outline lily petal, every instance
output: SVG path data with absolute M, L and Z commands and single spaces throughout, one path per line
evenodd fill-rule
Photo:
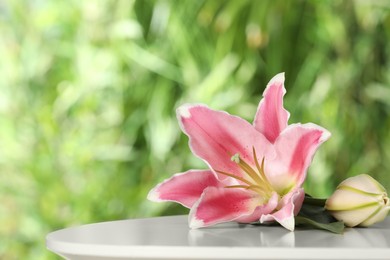
M 237 222 L 244 223 L 258 222 L 261 216 L 266 214 L 270 214 L 272 212 L 277 208 L 279 200 L 279 195 L 275 192 L 274 192 L 269 200 L 266 204 L 259 206 L 257 206 L 254 212 L 250 215 L 241 217 L 236 220 Z
M 268 179 L 279 194 L 285 194 L 295 187 L 300 187 L 306 178 L 306 173 L 314 155 L 319 146 L 330 137 L 330 131 L 311 123 L 307 124 L 293 124 L 288 126 L 280 135 L 275 142 L 276 156 L 273 160 L 265 165 Z
M 365 224 L 371 224 L 369 220 L 369 218 L 366 222 L 367 216 L 373 215 L 372 216 L 374 217 L 379 212 L 383 214 L 384 211 L 380 212 L 382 208 L 378 205 L 372 205 L 353 210 L 339 211 L 332 211 L 331 214 L 337 219 L 342 220 L 345 224 L 345 225 L 349 227 L 353 227 L 363 223 L 362 227 Z
M 272 143 L 274 143 L 276 139 L 283 130 L 287 127 L 287 123 L 290 115 L 288 111 L 283 107 L 283 97 L 286 92 L 284 85 L 284 79 L 285 81 L 284 73 L 279 73 L 271 79 L 266 88 L 263 94 L 264 98 L 260 101 L 257 112 L 255 117 L 254 124 L 255 128 L 260 132 Z
M 273 157 L 275 154 L 272 146 L 266 138 L 254 128 L 251 124 L 239 117 L 231 115 L 225 112 L 213 110 L 204 105 L 183 105 L 177 109 L 177 115 L 183 131 L 189 138 L 190 147 L 193 153 L 205 161 L 213 170 L 227 172 L 241 177 L 244 176 L 242 169 L 236 163 L 232 161 L 232 156 L 237 154 L 250 165 L 255 167 L 255 163 L 253 157 L 253 147 L 256 151 L 257 158 L 261 160 L 264 157 Z M 223 180 L 227 176 L 218 174 L 218 177 Z
M 377 194 L 381 194 L 387 190 L 378 182 L 370 176 L 366 174 L 362 174 L 346 179 L 338 185 L 339 187 L 344 186 L 348 186 L 365 192 Z
M 362 226 L 366 226 L 366 227 L 371 225 L 375 223 L 383 220 L 386 218 L 390 211 L 390 206 L 386 206 L 388 207 L 383 207 L 374 215 L 369 218 L 363 222 L 358 225 Z
M 360 208 L 365 205 L 366 207 L 370 205 L 375 206 L 379 205 L 379 203 L 383 201 L 383 195 L 374 193 L 370 194 L 365 193 L 364 191 L 360 191 L 356 189 L 352 190 L 340 188 L 339 187 L 327 201 L 327 209 L 333 211 L 340 211 L 351 210 L 355 209 Z
M 293 191 L 288 194 L 281 200 L 280 205 L 281 209 L 272 214 L 269 214 L 261 216 L 260 221 L 261 223 L 268 222 L 276 221 L 288 230 L 293 231 L 295 227 L 295 221 L 294 216 L 296 216 L 301 208 L 304 198 L 304 189 L 300 188 Z
M 204 227 L 226 222 L 232 221 L 244 216 L 251 215 L 259 204 L 262 199 L 259 195 L 253 192 L 241 189 L 230 189 L 226 188 L 208 187 L 204 192 L 199 200 L 194 205 L 191 209 L 189 215 L 190 228 L 197 228 Z
M 191 208 L 195 202 L 199 199 L 205 188 L 210 187 L 223 187 L 224 185 L 218 180 L 213 172 L 209 170 L 190 170 L 186 172 L 176 174 L 170 178 L 159 184 L 149 192 L 148 197 L 149 200 L 157 202 L 167 201 L 171 201 L 179 203 L 187 208 Z

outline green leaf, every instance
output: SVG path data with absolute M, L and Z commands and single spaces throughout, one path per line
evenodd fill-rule
M 336 220 L 330 213 L 330 212 L 325 209 L 325 205 L 326 199 L 320 199 L 314 198 L 307 194 L 305 194 L 305 198 L 301 209 L 295 219 L 296 225 L 307 226 L 313 228 L 325 230 L 335 233 L 339 234 L 343 233 L 345 227 L 343 222 Z
M 309 218 L 317 222 L 324 223 L 329 223 L 337 221 L 324 207 L 308 204 L 307 205 L 305 201 L 304 202 L 301 209 L 299 213 L 300 216 L 304 217 Z
M 343 222 L 339 221 L 332 222 L 328 223 L 321 223 L 316 221 L 309 218 L 298 215 L 298 216 L 295 217 L 295 222 L 296 226 L 304 226 L 311 227 L 317 229 L 325 230 L 338 234 L 343 234 L 344 229 L 345 227 Z
M 324 207 L 325 205 L 325 203 L 327 199 L 320 199 L 307 196 L 307 193 L 304 200 L 305 205 L 306 204 L 318 206 L 320 206 Z

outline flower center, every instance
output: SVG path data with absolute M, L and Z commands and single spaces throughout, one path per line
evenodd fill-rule
M 254 191 L 262 196 L 266 199 L 269 199 L 274 191 L 265 174 L 264 169 L 264 157 L 260 165 L 257 159 L 255 148 L 253 146 L 253 159 L 255 163 L 256 168 L 251 167 L 246 161 L 242 159 L 239 153 L 234 154 L 231 158 L 231 161 L 235 162 L 246 175 L 247 176 L 241 177 L 237 176 L 234 174 L 226 172 L 215 170 L 219 173 L 233 178 L 239 181 L 244 184 L 237 185 L 233 185 L 225 186 L 225 188 L 241 188 Z

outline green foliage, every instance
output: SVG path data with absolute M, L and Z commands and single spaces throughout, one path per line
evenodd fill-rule
M 151 1 L 146 0 L 36 1 L 11 0 L 0 3 L 0 222 L 0 259 L 38 259 L 55 257 L 45 249 L 44 238 L 47 233 L 56 229 L 92 222 L 188 212 L 177 205 L 151 203 L 146 200 L 147 193 L 155 184 L 174 173 L 193 168 L 205 168 L 204 164 L 190 153 L 186 138 L 180 131 L 175 118 L 175 107 L 186 102 L 203 102 L 216 109 L 223 109 L 252 121 L 263 90 L 270 77 L 285 70 L 287 93 L 284 104 L 291 113 L 290 122 L 314 122 L 330 130 L 334 136 L 316 154 L 305 185 L 306 191 L 316 197 L 328 196 L 339 182 L 347 177 L 367 172 L 390 190 L 390 75 L 390 5 L 385 1 Z

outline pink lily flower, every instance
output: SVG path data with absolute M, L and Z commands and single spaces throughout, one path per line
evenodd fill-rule
M 263 98 L 259 104 L 253 125 L 239 117 L 231 115 L 225 112 L 213 110 L 204 105 L 194 104 L 183 105 L 177 109 L 177 116 L 182 130 L 189 138 L 189 145 L 193 154 L 200 158 L 209 166 L 209 170 L 190 170 L 183 173 L 179 173 L 159 184 L 149 192 L 148 199 L 154 201 L 171 201 L 176 202 L 190 209 L 189 218 L 189 224 L 191 228 L 199 228 L 230 221 L 244 223 L 276 221 L 289 230 L 294 230 L 295 225 L 294 218 L 298 213 L 302 205 L 304 197 L 304 192 L 302 185 L 306 177 L 306 172 L 318 147 L 331 136 L 326 129 L 311 123 L 305 124 L 300 123 L 288 125 L 289 113 L 283 106 L 283 97 L 286 92 L 284 85 L 284 73 L 280 73 L 271 79 L 263 94 Z

